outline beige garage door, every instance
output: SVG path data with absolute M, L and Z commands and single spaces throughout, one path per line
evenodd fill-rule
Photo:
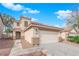
M 58 35 L 59 33 L 58 32 L 48 31 L 42 31 L 41 29 L 40 34 L 40 44 L 46 44 L 51 43 L 58 42 Z

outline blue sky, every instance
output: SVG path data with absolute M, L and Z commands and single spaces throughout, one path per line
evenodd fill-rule
M 78 4 L 76 3 L 22 3 L 24 4 L 20 3 L 4 3 L 0 4 L 0 12 L 6 13 L 14 17 L 15 18 L 17 19 L 15 20 L 19 20 L 20 16 L 24 16 L 31 17 L 33 21 L 36 21 L 41 23 L 50 25 L 54 26 L 63 27 L 65 24 L 65 20 L 64 20 L 67 16 L 68 13 L 70 13 L 78 8 Z

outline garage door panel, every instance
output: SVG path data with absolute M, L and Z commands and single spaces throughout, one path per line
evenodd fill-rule
M 58 32 L 55 32 L 51 31 L 53 32 L 47 31 L 40 31 L 40 44 L 44 44 L 56 42 L 58 41 Z

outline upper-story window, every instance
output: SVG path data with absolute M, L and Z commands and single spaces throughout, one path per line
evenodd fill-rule
M 28 26 L 28 22 L 26 21 L 24 21 L 24 26 L 27 27 Z
M 19 23 L 17 23 L 17 26 L 19 26 Z

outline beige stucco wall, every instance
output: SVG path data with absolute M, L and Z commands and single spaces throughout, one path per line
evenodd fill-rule
M 25 31 L 24 35 L 25 33 L 24 37 L 25 35 L 25 40 L 29 42 L 31 45 L 32 43 L 33 33 L 34 29 L 32 28 L 30 29 L 26 31 Z
M 24 18 L 20 18 L 22 19 L 19 21 L 19 26 L 17 26 L 17 22 L 14 22 L 14 26 L 12 27 L 17 28 L 21 28 L 21 30 L 23 30 L 27 27 L 25 25 L 24 27 L 24 22 L 27 21 L 29 25 L 29 23 L 32 21 Z
M 68 35 L 68 32 L 62 32 L 61 34 L 60 32 L 60 36 L 63 40 L 67 40 L 66 39 Z
M 23 19 L 20 21 L 20 27 L 23 31 L 26 27 L 24 26 L 24 22 L 27 21 L 29 25 L 30 21 L 31 20 Z
M 16 31 L 20 31 L 21 33 L 21 37 L 23 40 L 25 33 L 24 35 L 24 31 L 27 26 L 24 26 L 25 23 L 23 22 L 27 21 L 29 25 L 30 21 L 30 20 L 23 18 L 21 18 L 18 22 L 19 22 L 19 26 L 17 26 L 17 24 L 16 20 L 13 24 L 15 25 L 12 27 L 16 30 L 13 30 L 13 39 L 16 39 Z M 20 29 L 17 29 L 18 28 Z
M 39 29 L 40 33 L 39 31 L 40 37 L 40 44 L 45 44 L 49 43 L 58 42 L 58 40 L 59 32 L 52 31 L 40 30 Z
M 46 31 L 46 30 L 40 30 L 38 29 L 38 33 L 36 33 L 35 28 L 32 28 L 26 31 L 25 31 L 25 40 L 27 40 L 30 44 L 35 44 L 33 43 L 33 40 L 35 40 L 35 38 L 38 38 L 38 39 L 36 39 L 40 46 L 40 44 L 56 43 L 55 42 L 58 42 L 58 39 L 59 39 L 59 34 L 60 34 L 60 32 L 55 32 L 55 31 Z M 34 39 L 33 39 L 34 38 Z M 38 40 L 39 40 L 39 41 Z M 36 44 L 37 44 L 37 43 Z

